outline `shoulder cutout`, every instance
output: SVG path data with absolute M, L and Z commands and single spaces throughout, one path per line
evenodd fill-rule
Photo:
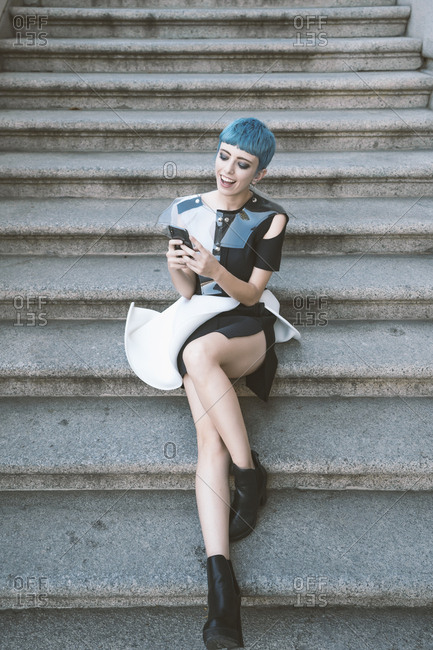
M 287 223 L 287 219 L 286 215 L 282 214 L 275 214 L 268 230 L 264 235 L 263 239 L 270 239 L 275 237 L 279 235 L 285 228 Z

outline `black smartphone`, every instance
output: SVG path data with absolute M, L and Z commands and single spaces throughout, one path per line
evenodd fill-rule
M 170 235 L 170 239 L 178 239 L 182 240 L 183 244 L 184 244 L 192 249 L 194 249 L 193 245 L 190 239 L 188 231 L 184 228 L 174 227 L 176 226 L 169 225 L 168 228 Z M 178 250 L 181 248 L 180 245 L 175 245 L 175 249 Z

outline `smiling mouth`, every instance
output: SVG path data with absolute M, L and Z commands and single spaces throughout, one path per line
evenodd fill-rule
M 228 187 L 232 186 L 235 182 L 236 181 L 227 178 L 220 174 L 220 180 L 223 187 Z

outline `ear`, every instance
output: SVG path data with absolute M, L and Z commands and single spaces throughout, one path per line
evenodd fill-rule
M 263 169 L 256 173 L 256 174 L 253 180 L 253 184 L 257 183 L 258 182 L 263 179 L 267 172 L 267 169 Z

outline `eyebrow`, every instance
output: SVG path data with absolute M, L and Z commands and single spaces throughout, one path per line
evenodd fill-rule
M 246 161 L 247 162 L 251 164 L 253 163 L 253 161 L 240 156 L 236 156 L 237 159 L 241 159 Z M 233 155 L 230 152 L 222 147 L 220 147 L 220 151 L 223 151 L 229 155 Z

